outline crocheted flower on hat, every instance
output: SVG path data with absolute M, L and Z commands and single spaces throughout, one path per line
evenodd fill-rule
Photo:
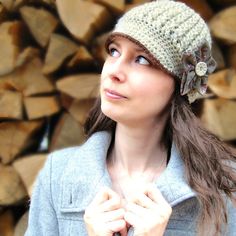
M 187 94 L 189 102 L 191 103 L 195 101 L 198 96 L 199 98 L 199 94 L 204 95 L 207 89 L 207 85 L 208 75 L 212 73 L 215 69 L 217 64 L 216 65 L 216 61 L 212 58 L 210 48 L 207 42 L 205 42 L 197 49 L 192 51 L 188 51 L 184 53 L 182 58 L 183 66 L 184 70 L 181 82 L 181 95 L 185 95 Z

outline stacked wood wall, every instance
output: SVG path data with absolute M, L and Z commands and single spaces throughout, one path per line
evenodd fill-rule
M 32 191 L 34 181 L 49 152 L 62 148 L 81 144 L 84 140 L 83 126 L 87 113 L 91 107 L 98 93 L 100 73 L 106 54 L 103 47 L 104 40 L 118 18 L 123 13 L 134 6 L 147 1 L 143 0 L 125 1 L 121 0 L 0 0 L 0 232 L 1 236 L 23 235 L 27 220 L 28 201 Z M 224 141 L 236 147 L 236 12 L 236 0 L 221 1 L 217 0 L 181 0 L 200 13 L 208 23 L 214 39 L 213 54 L 218 64 L 217 70 L 209 79 L 209 87 L 207 95 L 192 105 L 196 113 L 208 129 L 214 133 Z

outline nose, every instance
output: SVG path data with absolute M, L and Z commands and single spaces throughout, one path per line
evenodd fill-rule
M 127 68 L 125 60 L 121 57 L 117 58 L 113 61 L 108 64 L 109 68 L 108 76 L 111 80 L 115 82 L 119 82 L 121 83 L 125 81 L 126 80 Z

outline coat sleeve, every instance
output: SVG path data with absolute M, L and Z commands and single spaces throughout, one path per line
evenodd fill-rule
M 227 204 L 228 212 L 228 223 L 227 232 L 227 236 L 235 236 L 236 234 L 236 204 L 229 200 L 228 200 Z
M 56 215 L 52 200 L 51 193 L 51 156 L 49 155 L 45 164 L 43 168 L 37 178 L 35 184 L 32 196 L 31 198 L 29 214 L 28 225 L 25 236 L 55 236 L 59 235 L 58 228 L 58 224 Z

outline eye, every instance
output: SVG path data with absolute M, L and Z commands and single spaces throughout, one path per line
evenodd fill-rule
M 113 47 L 109 47 L 111 48 L 108 48 L 108 52 L 110 56 L 114 57 L 118 57 L 119 56 L 119 52 Z
M 150 62 L 147 60 L 149 59 L 147 59 L 143 56 L 138 56 L 136 60 L 136 62 L 137 62 L 143 65 L 150 65 Z

